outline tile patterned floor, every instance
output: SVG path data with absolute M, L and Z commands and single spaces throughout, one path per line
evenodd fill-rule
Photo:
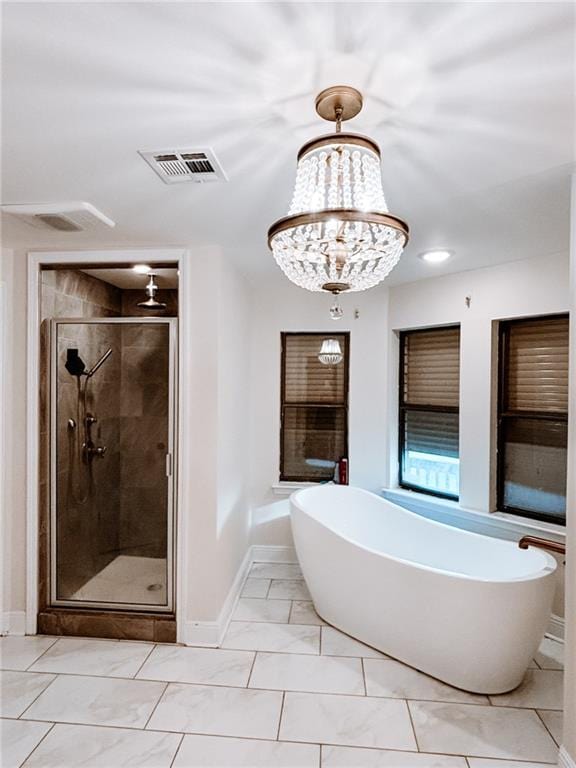
M 297 565 L 256 563 L 246 581 L 222 648 L 214 649 L 119 641 L 44 637 L 0 637 L 0 764 L 5 768 L 124 768 L 132 765 L 141 768 L 536 768 L 555 763 L 562 730 L 562 644 L 545 639 L 522 685 L 514 693 L 487 697 L 462 692 L 428 677 L 329 627 L 316 615 Z

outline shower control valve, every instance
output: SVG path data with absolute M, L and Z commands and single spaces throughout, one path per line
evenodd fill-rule
M 85 448 L 85 454 L 88 459 L 95 458 L 104 458 L 107 449 L 106 446 L 100 446 L 87 445 Z

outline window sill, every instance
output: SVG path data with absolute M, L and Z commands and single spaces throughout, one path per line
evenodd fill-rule
M 382 495 L 387 499 L 425 517 L 468 530 L 479 533 L 515 541 L 523 535 L 543 535 L 556 541 L 564 542 L 566 535 L 564 526 L 532 520 L 508 513 L 500 512 L 490 513 L 464 508 L 457 502 L 399 488 L 383 488 Z
M 274 496 L 284 497 L 288 497 L 294 492 L 301 489 L 313 487 L 317 487 L 323 484 L 332 484 L 332 481 L 308 482 L 297 482 L 281 481 L 270 486 Z

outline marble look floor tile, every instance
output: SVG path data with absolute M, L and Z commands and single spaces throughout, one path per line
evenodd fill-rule
M 465 692 L 450 686 L 424 674 L 398 661 L 390 659 L 365 659 L 364 665 L 366 684 L 366 692 L 368 696 L 376 696 L 444 702 L 453 702 L 489 704 L 488 697 Z
M 521 685 L 513 691 L 508 693 L 490 697 L 491 703 L 495 706 L 506 706 L 523 708 L 559 710 L 563 709 L 563 671 L 529 669 Z
M 321 764 L 322 768 L 468 768 L 465 758 L 461 757 L 404 752 L 386 750 L 331 746 L 322 746 L 322 759 Z
M 287 743 L 283 742 L 190 735 L 186 735 L 172 768 L 319 768 L 319 746 L 315 745 Z
M 266 598 L 267 596 L 271 581 L 270 579 L 254 578 L 248 577 L 245 582 L 241 594 L 242 597 L 255 598 Z
M 170 646 L 157 646 L 152 653 L 138 674 L 137 679 L 161 680 L 169 682 L 175 682 L 238 686 L 246 687 L 254 658 L 254 652 L 225 650 L 219 649 Z
M 4 637 L 0 637 L 0 668 L 4 669 L 19 670 L 25 670 L 57 641 L 57 637 L 37 636 L 29 636 L 25 637 L 15 636 L 8 636 Z
M 285 579 L 294 579 L 301 580 L 303 577 L 299 564 L 275 563 L 256 562 L 252 566 L 249 573 L 250 578 Z
M 468 758 L 468 761 L 470 768 L 542 768 L 547 763 L 502 760 L 479 758 Z M 556 765 L 555 761 L 552 765 Z
M 289 622 L 294 624 L 315 625 L 321 626 L 326 624 L 317 614 L 311 601 L 293 601 Z
M 550 670 L 562 670 L 564 667 L 564 644 L 549 638 L 544 638 L 536 655 L 535 659 L 540 668 Z
M 364 695 L 364 684 L 362 670 L 362 664 L 360 659 L 277 653 L 258 653 L 250 679 L 250 688 L 256 688 L 327 693 L 335 693 Z
M 66 675 L 57 678 L 26 712 L 26 719 L 44 720 L 92 725 L 104 725 L 143 728 L 165 688 L 164 683 L 135 680 L 124 680 L 101 677 L 90 677 Z
M 347 746 L 378 747 L 378 748 L 416 751 L 417 747 L 412 728 L 406 702 L 389 699 L 375 699 L 366 697 L 287 692 L 285 698 L 279 737 L 282 740 L 332 744 Z
M 241 598 L 238 601 L 236 608 L 233 615 L 233 620 L 244 621 L 266 622 L 279 623 L 287 623 L 289 618 L 291 605 L 289 601 L 282 600 L 251 598 Z
M 420 750 L 427 752 L 543 762 L 552 762 L 556 759 L 557 747 L 535 712 L 518 709 L 459 704 L 408 702 Z
M 253 690 L 212 686 L 201 686 L 181 684 L 170 684 L 157 707 L 148 725 L 150 729 L 185 732 L 211 735 L 269 739 L 276 739 L 283 695 L 279 692 Z
M 55 679 L 55 675 L 13 671 L 0 671 L 0 717 L 19 717 L 46 688 Z
M 253 622 L 242 622 L 232 621 L 222 643 L 222 647 L 245 650 L 267 651 L 291 653 L 319 654 L 320 631 L 320 627 Z
M 152 649 L 153 644 L 96 640 L 80 638 L 62 638 L 57 641 L 40 659 L 31 666 L 31 671 L 42 671 L 60 673 L 88 675 L 101 675 L 111 677 L 130 677 L 134 676 Z
M 322 626 L 321 651 L 322 655 L 333 656 L 347 656 L 369 658 L 387 658 L 384 654 L 364 644 L 332 627 L 326 626 Z
M 30 754 L 50 729 L 53 724 L 16 720 L 0 720 L 0 765 L 4 768 L 18 768 Z
M 563 713 L 558 711 L 553 711 L 537 710 L 540 717 L 556 742 L 560 746 L 562 742 L 563 726 Z
M 268 595 L 268 599 L 297 600 L 303 600 L 310 601 L 311 597 L 307 587 L 303 580 L 279 580 L 273 579 L 271 583 Z
M 78 725 L 56 724 L 49 734 L 26 762 L 24 768 L 117 768 L 131 766 L 139 768 L 170 768 L 182 737 L 178 734 L 160 733 L 128 729 Z

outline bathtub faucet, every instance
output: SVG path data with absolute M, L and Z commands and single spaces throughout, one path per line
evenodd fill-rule
M 549 550 L 561 554 L 565 554 L 566 550 L 565 545 L 559 542 L 543 538 L 528 535 L 521 538 L 518 543 L 519 548 L 524 549 L 528 549 L 529 546 L 533 546 L 539 548 Z

